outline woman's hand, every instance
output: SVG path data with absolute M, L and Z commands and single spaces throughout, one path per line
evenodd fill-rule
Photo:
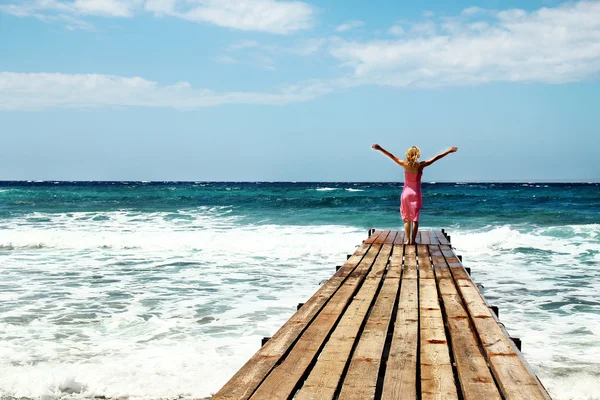
M 449 149 L 449 153 L 452 153 L 457 152 L 458 148 L 459 147 L 454 146 Z
M 374 150 L 381 150 L 381 146 L 377 144 L 373 144 L 372 147 Z

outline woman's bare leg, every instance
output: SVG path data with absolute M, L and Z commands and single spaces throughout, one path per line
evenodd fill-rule
M 411 223 L 413 227 L 412 230 L 412 244 L 416 244 L 416 238 L 418 230 L 418 225 L 420 224 L 416 221 Z
M 406 244 L 410 244 L 410 222 L 406 221 L 404 221 L 405 237 L 404 243 Z

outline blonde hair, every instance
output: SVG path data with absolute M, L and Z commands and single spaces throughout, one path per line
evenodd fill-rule
M 420 149 L 416 146 L 412 146 L 407 150 L 405 154 L 406 156 L 406 163 L 411 167 L 415 168 L 419 166 L 419 163 L 418 158 L 419 158 L 421 154 Z

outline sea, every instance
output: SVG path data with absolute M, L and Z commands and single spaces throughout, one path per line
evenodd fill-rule
M 297 303 L 306 301 L 367 236 L 368 228 L 402 229 L 398 205 L 403 182 L 385 183 L 323 182 L 0 182 L 0 399 L 172 399 L 205 398 L 216 392 L 260 347 L 262 337 L 271 336 L 295 312 Z M 600 399 L 600 183 L 509 183 L 423 182 L 424 205 L 420 222 L 422 229 L 446 229 L 487 300 L 500 308 L 500 318 L 512 336 L 521 338 L 524 357 L 555 399 Z

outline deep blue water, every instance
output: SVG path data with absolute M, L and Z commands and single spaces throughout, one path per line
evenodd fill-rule
M 4 218 L 36 212 L 50 213 L 77 212 L 136 211 L 142 212 L 190 210 L 199 207 L 227 207 L 248 224 L 344 224 L 366 228 L 372 226 L 393 226 L 399 223 L 398 206 L 403 183 L 303 183 L 179 182 L 0 182 L 0 217 Z M 519 224 L 534 224 L 538 226 L 553 226 L 600 223 L 600 183 L 423 183 L 424 207 L 422 213 L 422 224 L 434 226 L 449 226 L 480 227 L 490 225 Z

